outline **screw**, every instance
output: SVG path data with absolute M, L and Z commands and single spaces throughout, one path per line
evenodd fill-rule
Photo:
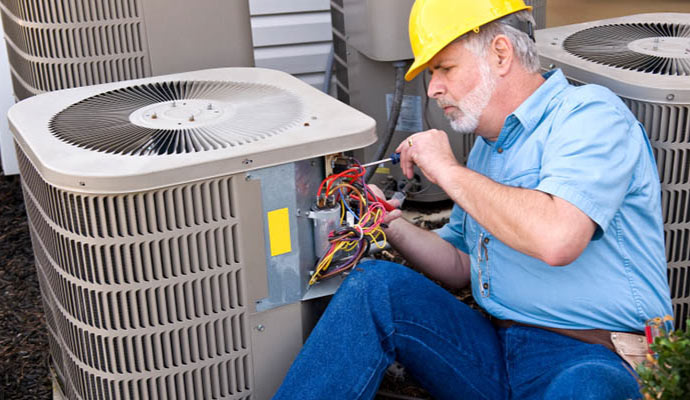
M 207 107 L 207 110 L 213 110 L 213 106 L 210 102 Z
M 668 94 L 666 97 L 666 99 L 670 101 L 673 100 L 674 100 L 675 96 L 674 94 Z
M 549 65 L 549 69 L 552 69 L 556 67 L 556 65 L 552 63 L 550 64 Z
M 80 186 L 85 186 L 86 185 L 85 182 L 81 181 L 79 183 Z
M 254 161 L 250 159 L 244 159 L 242 162 L 243 165 L 248 165 L 252 163 Z
M 248 181 L 252 179 L 252 176 L 248 174 L 245 176 L 245 181 Z
M 189 117 L 189 121 L 191 122 L 194 122 L 195 120 L 194 115 L 192 115 Z
M 299 216 L 301 216 L 301 209 L 297 209 L 296 211 L 296 215 Z
M 261 324 L 260 324 L 256 326 L 256 330 L 260 332 L 263 332 L 265 330 L 265 326 L 264 326 Z
M 156 113 L 154 113 L 153 115 L 152 113 L 151 119 L 157 119 L 158 117 Z
M 309 122 L 305 122 L 304 125 L 305 127 L 309 127 L 310 125 L 310 123 Z

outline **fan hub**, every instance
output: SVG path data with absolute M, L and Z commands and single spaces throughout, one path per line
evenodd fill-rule
M 138 126 L 155 129 L 186 129 L 203 127 L 221 122 L 229 118 L 234 114 L 234 110 L 229 104 L 216 101 L 201 99 L 186 99 L 182 100 L 170 101 L 156 103 L 140 108 L 131 113 L 129 117 L 130 122 Z
M 633 41 L 628 44 L 629 49 L 638 53 L 658 57 L 681 58 L 690 59 L 690 38 L 684 37 L 650 37 Z

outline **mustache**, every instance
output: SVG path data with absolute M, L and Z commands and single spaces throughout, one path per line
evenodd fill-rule
M 441 108 L 447 107 L 448 106 L 452 106 L 456 107 L 458 106 L 456 102 L 448 101 L 450 100 L 437 99 L 436 101 L 438 106 Z

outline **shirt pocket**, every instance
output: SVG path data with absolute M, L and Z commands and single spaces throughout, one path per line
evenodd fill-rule
M 530 189 L 535 189 L 538 185 L 540 180 L 539 178 L 540 168 L 532 168 L 526 170 L 520 171 L 513 173 L 506 179 L 502 183 L 508 186 Z

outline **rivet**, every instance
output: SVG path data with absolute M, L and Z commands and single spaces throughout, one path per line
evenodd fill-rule
M 260 324 L 256 326 L 256 330 L 260 332 L 263 332 L 265 330 L 265 326 L 264 326 L 261 324 Z
M 670 101 L 673 100 L 674 100 L 675 96 L 674 94 L 668 94 L 666 97 L 666 99 Z
M 194 122 L 195 120 L 194 115 L 192 115 L 189 117 L 189 121 L 191 122 Z
M 154 113 L 151 117 L 151 119 L 157 119 L 158 117 L 156 113 Z
M 556 67 L 556 65 L 552 63 L 550 64 L 549 65 L 549 69 L 552 69 Z

